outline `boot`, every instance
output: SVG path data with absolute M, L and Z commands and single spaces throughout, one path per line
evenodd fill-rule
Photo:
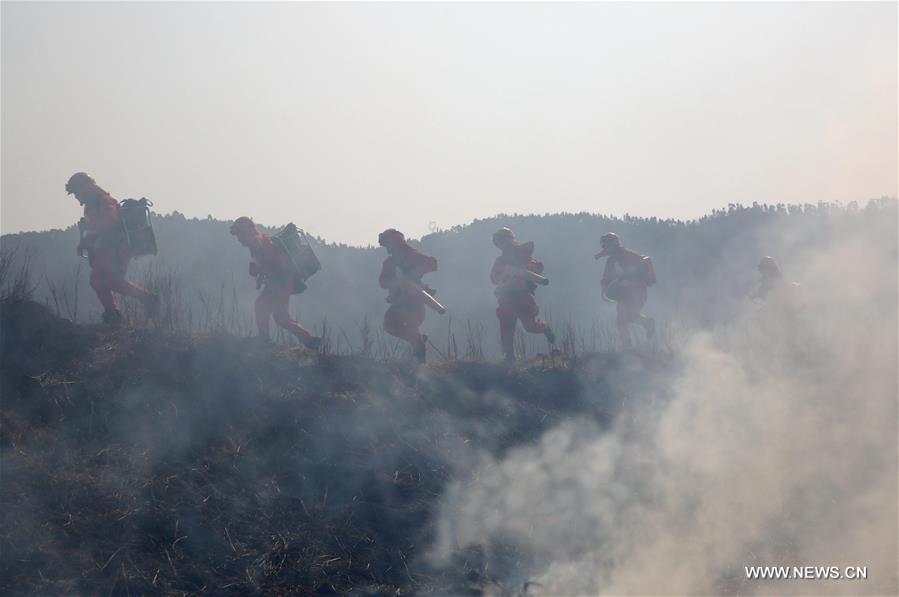
M 544 334 L 547 340 L 550 345 L 555 345 L 556 340 L 556 336 L 552 329 L 548 325 L 544 331 Z
M 111 327 L 119 327 L 123 322 L 123 317 L 121 313 L 116 309 L 106 310 L 102 315 L 102 323 Z
M 504 363 L 508 365 L 513 365 L 516 361 L 514 350 L 504 352 Z
M 313 336 L 306 342 L 304 344 L 307 349 L 311 351 L 316 352 L 320 349 L 322 342 L 322 338 Z
M 413 356 L 416 362 L 423 365 L 426 361 L 426 348 L 427 336 L 422 333 L 420 344 L 413 349 Z
M 148 295 L 145 302 L 145 310 L 147 318 L 151 319 L 155 319 L 159 314 L 160 302 L 160 298 L 158 294 L 153 293 Z
M 423 346 L 414 351 L 413 356 L 415 361 L 420 364 L 424 364 L 426 361 L 426 348 Z
M 250 338 L 250 344 L 255 348 L 270 348 L 274 346 L 270 338 L 262 335 L 258 335 Z

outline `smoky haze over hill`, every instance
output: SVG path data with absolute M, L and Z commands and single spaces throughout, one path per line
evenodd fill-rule
M 442 263 L 432 282 L 460 322 L 482 327 L 486 359 L 497 357 L 493 296 L 486 276 L 495 255 L 489 236 L 498 225 L 511 225 L 522 239 L 533 239 L 553 284 L 538 290 L 539 303 L 561 326 L 570 317 L 578 353 L 527 361 L 513 367 L 472 359 L 434 359 L 422 368 L 388 357 L 383 364 L 359 349 L 365 315 L 378 327 L 385 304 L 376 280 L 383 249 L 322 245 L 318 251 L 324 268 L 297 303 L 307 324 L 327 314 L 329 326 L 344 328 L 355 355 L 293 351 L 232 336 L 227 328 L 250 334 L 251 281 L 246 275 L 247 254 L 227 232 L 227 222 L 157 218 L 161 255 L 134 269 L 167 294 L 160 326 L 114 327 L 70 324 L 16 293 L 15 267 L 0 261 L 2 423 L 0 449 L 3 464 L 0 585 L 29 593 L 202 592 L 358 594 L 544 595 L 897 594 L 897 201 L 884 198 L 859 206 L 731 207 L 694 222 L 679 222 L 573 214 L 498 217 L 426 236 L 419 244 Z M 610 229 L 655 261 L 659 279 L 648 308 L 673 326 L 659 351 L 590 354 L 590 317 L 612 317 L 612 308 L 597 299 L 599 266 L 592 258 L 599 234 Z M 31 248 L 33 270 L 46 269 L 38 289 L 60 296 L 74 265 L 75 230 L 4 237 L 20 262 Z M 748 302 L 759 255 L 776 255 L 787 278 L 801 282 L 796 317 L 781 317 L 776 306 Z M 768 580 L 747 578 L 747 566 L 865 566 L 867 580 Z M 447 321 L 429 313 L 428 330 L 444 345 Z M 201 334 L 185 334 L 185 311 Z
M 536 257 L 544 262 L 551 285 L 536 292 L 541 311 L 560 332 L 570 327 L 581 351 L 610 347 L 614 307 L 600 300 L 599 283 L 603 262 L 594 260 L 600 235 L 611 230 L 619 234 L 625 245 L 653 258 L 659 282 L 651 288 L 646 311 L 678 329 L 682 325 L 707 325 L 733 314 L 757 281 L 756 263 L 763 254 L 776 256 L 787 278 L 814 285 L 793 263 L 793 254 L 826 248 L 836 236 L 861 228 L 876 228 L 875 238 L 889 242 L 889 221 L 882 212 L 896 209 L 894 200 L 875 200 L 864 207 L 823 204 L 788 206 L 731 206 L 690 222 L 651 218 L 613 217 L 591 214 L 501 215 L 429 234 L 413 244 L 439 259 L 439 271 L 426 277 L 450 311 L 445 317 L 429 312 L 424 330 L 443 351 L 454 334 L 459 346 L 474 338 L 487 355 L 498 353 L 498 332 L 494 312 L 496 304 L 488 273 L 497 253 L 490 236 L 500 226 L 511 226 L 520 240 L 534 240 Z M 176 212 L 154 217 L 160 255 L 132 260 L 129 278 L 162 292 L 165 312 L 182 326 L 195 328 L 226 327 L 239 334 L 253 333 L 252 304 L 257 292 L 247 270 L 250 255 L 228 232 L 229 222 L 212 219 L 188 219 Z M 359 348 L 366 318 L 373 331 L 379 330 L 386 306 L 385 293 L 376 282 L 385 251 L 376 246 L 362 248 L 321 242 L 315 247 L 323 269 L 310 279 L 308 291 L 292 299 L 292 310 L 303 324 L 320 332 L 325 323 L 345 350 Z M 97 320 L 100 308 L 88 283 L 88 264 L 73 253 L 79 234 L 74 227 L 64 230 L 4 235 L 3 247 L 18 247 L 18 258 L 30 256 L 37 301 L 50 303 L 65 315 L 80 321 Z M 526 339 L 530 353 L 546 350 L 541 337 Z M 289 219 L 303 228 L 302 214 L 285 214 L 285 225 Z M 372 230 L 373 243 L 379 231 Z

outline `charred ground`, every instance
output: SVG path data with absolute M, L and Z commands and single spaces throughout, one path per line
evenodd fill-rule
M 365 357 L 313 355 L 232 336 L 187 336 L 159 330 L 74 325 L 31 301 L 8 301 L 2 305 L 0 364 L 3 519 L 0 537 L 0 589 L 5 594 L 133 594 L 165 592 L 171 594 L 478 594 L 492 585 L 494 569 L 485 569 L 484 546 L 459 546 L 457 562 L 449 568 L 433 569 L 424 555 L 435 534 L 436 510 L 447 482 L 480 452 L 495 456 L 533 441 L 565 417 L 590 417 L 606 426 L 614 420 L 624 400 L 641 395 L 663 367 L 658 361 L 624 360 L 614 354 L 594 355 L 574 363 L 546 359 L 511 369 L 490 362 L 438 362 L 419 369 L 402 362 L 379 362 Z M 516 567 L 528 550 L 512 544 L 490 547 L 494 563 Z

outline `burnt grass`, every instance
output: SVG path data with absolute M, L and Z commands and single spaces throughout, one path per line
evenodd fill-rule
M 440 500 L 460 454 L 480 449 L 498 457 L 515 447 L 537 441 L 545 430 L 570 417 L 593 417 L 602 427 L 611 424 L 625 399 L 640 392 L 655 364 L 611 354 L 592 355 L 577 362 L 542 359 L 510 368 L 492 362 L 438 362 L 419 369 L 405 362 L 382 363 L 362 356 L 313 355 L 231 336 L 185 336 L 159 330 L 74 325 L 32 302 L 2 304 L 0 356 L 0 500 L 0 593 L 7 594 L 199 594 L 334 595 L 477 594 L 502 592 L 484 561 L 484 546 L 462 546 L 452 562 L 436 568 L 425 555 L 434 538 Z M 526 547 L 509 545 L 501 549 L 503 565 L 514 568 L 527 558 Z

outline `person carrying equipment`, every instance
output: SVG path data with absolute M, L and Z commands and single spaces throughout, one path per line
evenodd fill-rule
M 776 261 L 771 256 L 765 256 L 759 262 L 757 268 L 760 274 L 759 286 L 748 296 L 752 302 L 761 302 L 765 304 L 763 311 L 766 315 L 761 323 L 764 331 L 771 336 L 784 338 L 790 343 L 793 349 L 797 348 L 796 340 L 799 329 L 800 285 L 785 279 Z
M 776 261 L 771 256 L 764 256 L 756 267 L 761 275 L 759 285 L 750 295 L 750 299 L 754 301 L 763 301 L 772 300 L 791 308 L 795 307 L 798 299 L 799 285 L 785 280 L 783 275 Z
M 76 250 L 79 256 L 87 255 L 91 269 L 90 284 L 104 309 L 103 322 L 110 325 L 119 325 L 123 319 L 113 292 L 143 301 L 149 317 L 155 316 L 159 303 L 158 296 L 141 287 L 129 282 L 125 278 L 132 255 L 119 211 L 119 204 L 86 173 L 78 172 L 71 176 L 65 186 L 66 194 L 73 194 L 84 208 L 84 215 L 78 222 L 81 238 Z
M 434 257 L 423 254 L 408 244 L 403 234 L 395 229 L 387 229 L 378 236 L 379 245 L 387 249 L 388 257 L 384 260 L 379 278 L 380 287 L 388 290 L 387 301 L 390 305 L 384 316 L 384 329 L 387 333 L 410 343 L 414 357 L 420 364 L 426 361 L 426 346 L 427 336 L 420 332 L 420 327 L 424 322 L 426 304 L 439 312 L 443 309 L 432 296 L 437 292 L 421 283 L 421 279 L 424 274 L 437 271 L 437 261 Z
M 504 227 L 493 233 L 493 244 L 503 252 L 495 260 L 489 277 L 496 288 L 494 293 L 497 297 L 498 305 L 496 312 L 500 327 L 501 344 L 506 362 L 515 362 L 514 343 L 514 333 L 519 319 L 526 331 L 533 334 L 544 334 L 551 346 L 555 344 L 555 335 L 545 320 L 537 319 L 539 308 L 534 297 L 536 286 L 549 284 L 549 280 L 540 275 L 544 268 L 543 264 L 533 258 L 534 246 L 533 240 L 523 243 L 517 241 L 511 229 Z
M 634 348 L 629 326 L 634 323 L 642 324 L 649 339 L 655 336 L 655 320 L 643 314 L 642 309 L 647 299 L 648 287 L 656 282 L 654 269 L 650 258 L 622 246 L 620 239 L 615 233 L 609 232 L 601 237 L 601 251 L 595 255 L 595 259 L 607 257 L 601 281 L 603 296 L 608 300 L 616 303 L 617 311 L 617 331 L 623 349 L 628 350 Z
M 292 334 L 307 348 L 314 351 L 318 349 L 322 339 L 314 336 L 297 322 L 291 319 L 288 309 L 291 295 L 295 287 L 294 273 L 290 267 L 288 253 L 280 246 L 273 242 L 271 235 L 257 230 L 253 220 L 244 216 L 234 221 L 229 232 L 236 236 L 239 242 L 249 249 L 253 260 L 249 267 L 249 276 L 256 278 L 256 288 L 261 291 L 255 302 L 255 316 L 259 337 L 265 341 L 270 341 L 270 318 L 274 318 L 275 323 Z

